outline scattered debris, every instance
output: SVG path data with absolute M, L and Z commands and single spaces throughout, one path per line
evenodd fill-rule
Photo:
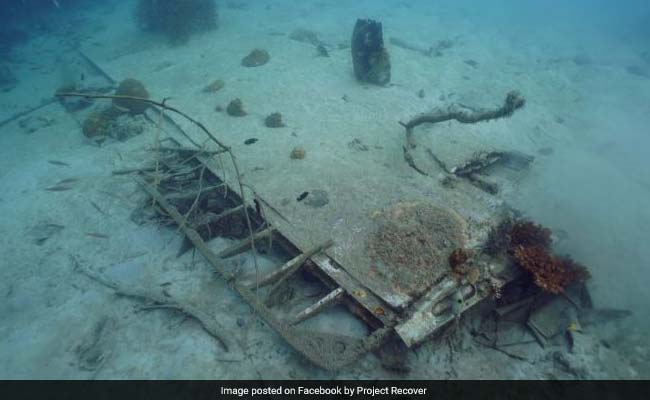
M 439 108 L 427 113 L 421 114 L 404 123 L 400 123 L 406 130 L 406 137 L 407 145 L 403 146 L 404 158 L 408 165 L 422 175 L 429 175 L 423 170 L 417 166 L 410 150 L 417 147 L 413 133 L 415 127 L 425 123 L 437 123 L 451 120 L 455 120 L 461 123 L 475 123 L 488 120 L 508 117 L 525 105 L 525 100 L 518 92 L 512 91 L 506 97 L 503 106 L 490 110 L 473 110 L 468 113 L 467 108 L 457 104 L 453 104 L 445 108 Z M 515 171 L 522 171 L 533 161 L 533 157 L 516 152 L 498 152 L 488 151 L 476 153 L 468 162 L 463 165 L 455 167 L 450 170 L 430 149 L 426 148 L 428 155 L 444 172 L 468 179 L 473 185 L 490 194 L 496 194 L 499 189 L 498 184 L 478 174 L 499 163 Z
M 417 93 L 417 96 L 422 99 L 425 98 L 426 94 L 424 89 L 420 89 Z
M 282 114 L 278 112 L 276 112 L 269 115 L 265 118 L 265 126 L 271 128 L 275 128 L 284 127 L 285 125 L 283 122 L 282 118 Z
M 466 162 L 458 166 L 451 168 L 449 172 L 460 177 L 466 177 L 480 172 L 502 160 L 505 155 L 505 152 L 491 151 L 480 151 L 475 154 Z
M 238 117 L 242 117 L 247 115 L 247 113 L 244 109 L 243 107 L 243 103 L 240 98 L 236 98 L 229 103 L 226 109 L 227 114 L 231 116 Z
M 415 147 L 412 136 L 413 129 L 418 126 L 425 123 L 438 123 L 451 120 L 455 120 L 461 123 L 478 123 L 478 122 L 510 117 L 519 109 L 525 106 L 525 100 L 518 91 L 510 91 L 507 95 L 502 106 L 494 109 L 469 112 L 464 108 L 459 105 L 451 105 L 445 108 L 440 108 L 430 112 L 418 115 L 407 122 L 399 122 L 406 130 L 407 140 L 411 147 Z
M 257 138 L 251 138 L 244 141 L 245 146 L 246 145 L 250 145 L 254 144 L 259 141 L 258 140 Z

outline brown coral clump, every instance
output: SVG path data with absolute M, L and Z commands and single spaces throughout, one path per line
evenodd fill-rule
M 488 254 L 495 256 L 506 252 L 510 252 L 520 246 L 528 247 L 529 246 L 539 246 L 549 249 L 552 243 L 551 232 L 549 229 L 536 224 L 530 221 L 522 220 L 514 220 L 510 218 L 506 218 L 490 231 L 483 250 Z
M 451 252 L 448 259 L 449 265 L 453 270 L 457 269 L 460 266 L 466 263 L 472 256 L 472 252 L 469 250 L 461 248 L 457 248 Z
M 539 245 L 526 247 L 520 246 L 511 251 L 513 258 L 517 264 L 532 274 L 535 284 L 543 290 L 550 293 L 557 294 L 563 293 L 565 288 L 574 282 L 586 280 L 589 276 L 587 269 L 583 266 L 566 257 L 558 257 L 553 255 L 545 248 Z
M 536 224 L 530 221 L 515 221 L 512 225 L 508 234 L 509 238 L 509 245 L 510 249 L 515 249 L 520 246 L 526 247 L 533 246 L 539 246 L 546 249 L 550 248 L 552 242 L 551 235 L 551 230 Z
M 560 257 L 553 254 L 551 250 L 552 241 L 551 230 L 527 220 L 514 220 L 507 218 L 491 231 L 483 250 L 492 256 L 507 254 L 513 262 L 528 272 L 537 286 L 547 292 L 555 294 L 562 293 L 567 286 L 575 282 L 586 280 L 589 276 L 587 268 L 580 264 L 575 262 L 568 257 Z
M 240 98 L 236 98 L 229 103 L 226 109 L 227 114 L 231 116 L 238 117 L 242 117 L 247 115 L 247 112 L 244 110 L 243 103 Z
M 475 254 L 475 253 L 472 249 L 457 248 L 450 253 L 448 260 L 448 262 L 451 269 L 451 276 L 460 282 L 465 281 L 471 284 L 475 284 L 481 276 L 481 270 L 471 261 Z
M 149 98 L 149 93 L 141 82 L 135 79 L 125 79 L 120 84 L 114 95 L 142 98 L 147 99 Z M 139 114 L 144 113 L 149 106 L 147 103 L 138 100 L 122 99 L 113 99 L 113 106 L 119 109 L 135 114 Z
M 265 118 L 265 126 L 271 128 L 275 128 L 284 127 L 285 125 L 282 119 L 282 114 L 278 112 L 276 112 L 269 115 Z

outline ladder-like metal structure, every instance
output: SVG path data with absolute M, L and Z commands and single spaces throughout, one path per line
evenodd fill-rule
M 256 230 L 252 235 L 217 253 L 211 250 L 198 230 L 200 226 L 188 225 L 186 216 L 171 203 L 177 193 L 164 193 L 161 183 L 142 177 L 135 178 L 160 209 L 172 219 L 192 245 L 214 269 L 272 327 L 290 344 L 314 364 L 330 370 L 336 370 L 357 359 L 363 354 L 382 345 L 398 322 L 398 316 L 379 298 L 351 276 L 323 251 L 334 243 L 329 240 L 301 253 L 283 234 L 267 224 L 259 213 L 252 207 L 245 205 L 235 191 L 219 178 L 220 172 L 210 155 L 197 148 L 195 152 L 193 171 L 202 168 L 200 187 L 204 185 L 206 189 L 189 193 L 199 201 L 202 197 L 227 194 L 228 206 L 202 223 L 217 223 L 222 219 L 247 210 Z M 306 269 L 318 278 L 329 289 L 328 293 L 303 310 L 288 318 L 278 318 L 267 304 L 289 279 L 302 269 Z M 259 244 L 270 238 L 293 256 L 290 260 L 252 282 L 242 282 L 233 274 L 227 271 L 223 264 L 226 259 L 250 250 L 254 241 Z M 336 304 L 345 304 L 351 312 L 359 317 L 372 329 L 372 333 L 364 339 L 304 329 L 300 324 Z M 166 170 L 167 177 L 175 175 L 175 171 Z M 184 154 L 193 150 L 183 149 Z

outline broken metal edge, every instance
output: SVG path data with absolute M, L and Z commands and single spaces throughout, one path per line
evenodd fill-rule
M 437 285 L 430 289 L 414 306 L 414 311 L 411 317 L 405 321 L 398 324 L 395 328 L 396 333 L 409 348 L 420 343 L 446 324 L 453 320 L 484 299 L 474 290 L 468 298 L 463 300 L 461 305 L 456 311 L 449 299 L 457 294 L 465 291 L 466 286 L 460 286 L 454 278 L 447 277 Z

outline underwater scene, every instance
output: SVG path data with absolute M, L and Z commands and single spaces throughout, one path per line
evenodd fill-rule
M 0 379 L 191 379 L 211 380 L 386 379 L 650 379 L 650 268 L 650 3 L 645 0 L 524 0 L 3 0 L 0 9 Z

